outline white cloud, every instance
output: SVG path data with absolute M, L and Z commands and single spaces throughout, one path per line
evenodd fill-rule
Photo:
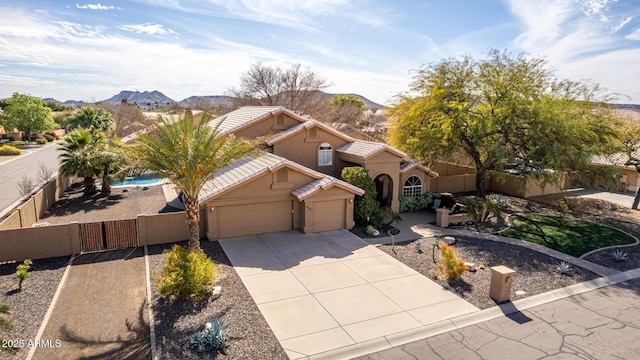
M 101 10 L 121 10 L 121 8 L 111 5 L 107 6 L 99 3 L 97 4 L 88 4 L 82 5 L 76 4 L 76 8 L 80 9 Z
M 640 41 L 640 27 L 638 28 L 637 28 L 633 31 L 624 37 L 627 38 L 625 39 Z
M 169 29 L 164 29 L 163 25 L 158 24 L 144 23 L 146 24 L 141 24 L 123 25 L 118 28 L 127 31 L 138 33 L 143 33 L 149 35 L 177 35 L 176 31 Z
M 577 2 L 578 3 L 583 12 L 588 16 L 597 15 L 604 15 L 606 19 L 606 16 L 604 14 L 611 3 L 617 2 L 617 0 L 582 0 Z

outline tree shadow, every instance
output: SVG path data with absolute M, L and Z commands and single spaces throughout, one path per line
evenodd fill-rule
M 67 342 L 78 345 L 84 348 L 89 348 L 96 349 L 106 346 L 111 348 L 93 355 L 77 357 L 80 359 L 147 359 L 151 357 L 150 336 L 150 329 L 148 321 L 145 321 L 144 315 L 147 308 L 146 299 L 141 305 L 138 311 L 137 321 L 135 323 L 127 319 L 126 324 L 127 330 L 126 334 L 120 334 L 114 339 L 107 339 L 86 337 L 74 331 L 68 329 L 65 324 L 61 329 L 61 340 Z

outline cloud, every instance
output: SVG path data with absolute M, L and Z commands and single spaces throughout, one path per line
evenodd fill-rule
M 173 30 L 169 29 L 168 30 L 164 29 L 163 25 L 159 24 L 144 23 L 144 24 L 123 25 L 117 28 L 127 31 L 138 33 L 143 33 L 149 35 L 177 35 L 178 33 Z
M 76 8 L 80 9 L 101 10 L 121 10 L 121 8 L 113 6 L 113 5 L 106 6 L 99 3 L 97 4 L 88 4 L 82 5 L 76 4 Z
M 629 34 L 625 36 L 626 39 L 640 41 L 640 27 L 638 28 L 637 28 Z

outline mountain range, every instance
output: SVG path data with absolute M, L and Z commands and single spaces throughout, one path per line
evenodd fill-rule
M 143 108 L 150 108 L 163 107 L 177 102 L 181 107 L 187 107 L 197 102 L 208 102 L 212 107 L 227 106 L 231 106 L 236 98 L 223 95 L 195 96 L 191 96 L 180 101 L 177 101 L 168 97 L 161 92 L 156 90 L 152 91 L 128 91 L 124 90 L 119 93 L 107 99 L 97 102 L 119 103 L 125 98 L 130 105 L 134 103 Z M 65 106 L 78 107 L 90 104 L 83 101 L 69 100 L 63 102 L 52 98 L 45 98 L 44 101 L 54 101 L 60 103 Z M 362 100 L 367 108 L 372 111 L 376 111 L 384 107 L 382 105 L 374 102 L 360 95 L 353 94 Z M 326 97 L 331 98 L 337 94 L 326 93 L 322 92 Z

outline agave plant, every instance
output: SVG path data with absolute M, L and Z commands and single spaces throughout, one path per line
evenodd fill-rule
M 556 264 L 556 269 L 563 275 L 568 275 L 572 269 L 572 266 L 568 263 L 564 261 L 562 261 Z
M 189 338 L 188 342 L 184 345 L 183 349 L 193 349 L 200 353 L 210 351 L 218 352 L 219 351 L 224 352 L 227 346 L 227 335 L 226 333 L 228 326 L 221 318 L 215 318 L 205 324 L 205 329 L 194 334 Z
M 622 250 L 618 249 L 619 250 L 614 251 L 613 256 L 616 262 L 628 261 L 628 253 Z

